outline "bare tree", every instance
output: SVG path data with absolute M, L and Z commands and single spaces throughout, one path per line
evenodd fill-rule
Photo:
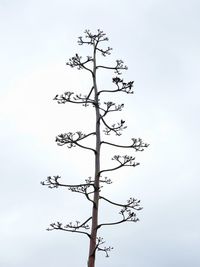
M 92 50 L 92 55 L 88 56 L 84 59 L 77 54 L 68 61 L 66 65 L 79 70 L 85 70 L 91 74 L 92 86 L 87 95 L 78 94 L 68 91 L 60 95 L 56 95 L 54 99 L 60 104 L 71 103 L 76 104 L 80 104 L 86 107 L 91 105 L 94 109 L 96 119 L 95 124 L 95 132 L 85 133 L 78 131 L 74 133 L 71 132 L 60 134 L 56 137 L 56 141 L 59 146 L 65 145 L 69 148 L 77 146 L 81 148 L 92 152 L 94 156 L 95 173 L 93 178 L 86 179 L 83 183 L 77 184 L 64 184 L 60 182 L 60 176 L 50 176 L 41 184 L 53 188 L 64 187 L 69 189 L 70 191 L 82 194 L 92 203 L 92 212 L 91 216 L 82 222 L 77 221 L 64 224 L 60 222 L 51 223 L 47 230 L 60 230 L 70 232 L 79 233 L 85 235 L 89 238 L 89 246 L 88 267 L 94 267 L 96 251 L 103 251 L 107 257 L 112 247 L 105 247 L 103 238 L 98 235 L 98 230 L 104 226 L 110 226 L 120 224 L 126 222 L 137 222 L 138 220 L 135 211 L 141 210 L 140 201 L 132 197 L 124 204 L 117 203 L 105 197 L 101 193 L 102 184 L 110 184 L 113 182 L 106 177 L 103 177 L 103 173 L 115 171 L 123 167 L 135 167 L 140 164 L 135 161 L 135 157 L 127 155 L 114 155 L 112 159 L 116 162 L 116 166 L 111 168 L 105 169 L 100 169 L 101 156 L 100 158 L 101 150 L 105 145 L 120 148 L 129 148 L 135 151 L 143 151 L 148 145 L 139 138 L 132 138 L 130 144 L 126 145 L 117 144 L 101 139 L 102 133 L 106 136 L 112 134 L 120 136 L 125 128 L 125 121 L 121 120 L 117 123 L 109 124 L 106 117 L 110 113 L 123 110 L 124 105 L 115 103 L 110 101 L 101 103 L 100 96 L 105 93 L 120 93 L 133 94 L 133 81 L 125 82 L 120 76 L 122 71 L 127 70 L 127 67 L 122 60 L 116 60 L 114 66 L 99 65 L 97 62 L 97 53 L 105 57 L 111 53 L 112 47 L 102 48 L 102 43 L 108 41 L 108 39 L 103 31 L 98 30 L 96 34 L 92 34 L 89 30 L 85 30 L 85 37 L 78 37 L 78 45 L 89 45 Z M 99 200 L 105 201 L 111 205 L 120 207 L 120 219 L 113 222 L 103 222 L 99 223 L 98 217 L 99 211 Z M 112 79 L 114 85 L 114 89 L 108 89 L 98 90 L 97 83 L 97 71 L 101 69 L 114 71 L 115 75 Z M 96 147 L 92 147 L 83 145 L 82 141 L 95 135 L 96 143 Z M 101 125 L 103 128 L 101 131 Z

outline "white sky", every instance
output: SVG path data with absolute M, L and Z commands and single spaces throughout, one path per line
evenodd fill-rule
M 97 253 L 97 266 L 128 267 L 132 266 L 141 267 L 200 267 L 199 249 L 200 245 L 199 168 L 199 144 L 198 140 L 200 131 L 199 120 L 199 84 L 200 38 L 199 34 L 200 18 L 200 2 L 196 0 L 184 0 L 104 1 L 79 0 L 69 1 L 23 0 L 13 1 L 0 0 L 0 63 L 0 123 L 1 127 L 0 136 L 1 183 L 0 192 L 0 234 L 1 238 L 0 267 L 43 267 L 86 266 L 88 250 L 88 240 L 83 236 L 68 233 L 44 231 L 50 223 L 61 219 L 65 223 L 78 219 L 83 220 L 90 215 L 90 206 L 80 195 L 61 190 L 53 190 L 40 186 L 40 181 L 51 175 L 62 175 L 64 180 L 70 183 L 82 181 L 93 173 L 90 153 L 56 146 L 54 137 L 59 133 L 78 130 L 89 131 L 93 123 L 92 110 L 70 105 L 57 105 L 52 99 L 56 94 L 69 90 L 79 92 L 86 90 L 90 84 L 87 73 L 66 68 L 65 62 L 77 52 L 86 56 L 90 51 L 78 46 L 76 42 L 85 29 L 95 30 L 99 28 L 105 31 L 110 39 L 108 45 L 114 48 L 112 56 L 105 58 L 105 64 L 111 64 L 117 59 L 123 59 L 130 69 L 125 74 L 126 80 L 135 80 L 135 94 L 130 96 L 121 94 L 115 101 L 125 104 L 124 111 L 119 114 L 119 119 L 124 118 L 128 126 L 120 142 L 128 143 L 130 137 L 140 137 L 152 145 L 144 152 L 136 155 L 141 164 L 136 168 L 113 173 L 113 184 L 106 187 L 104 192 L 107 197 L 117 201 L 125 201 L 131 196 L 141 199 L 144 208 L 138 215 L 140 222 L 103 229 L 101 233 L 108 245 L 115 246 L 108 259 Z M 114 73 L 102 72 L 99 78 L 99 86 L 108 85 Z M 102 206 L 101 219 L 117 218 L 115 211 Z M 108 164 L 109 157 L 117 151 L 106 149 L 104 165 Z

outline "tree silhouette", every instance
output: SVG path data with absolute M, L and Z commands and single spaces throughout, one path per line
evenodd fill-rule
M 117 203 L 103 196 L 101 190 L 104 184 L 111 184 L 112 182 L 109 178 L 103 177 L 103 173 L 110 172 L 126 167 L 135 167 L 140 164 L 135 161 L 135 157 L 128 155 L 114 155 L 112 159 L 116 164 L 116 166 L 108 169 L 101 169 L 100 165 L 101 161 L 101 150 L 105 145 L 120 148 L 129 148 L 135 151 L 142 151 L 149 145 L 139 138 L 132 138 L 130 144 L 126 145 L 115 144 L 102 139 L 102 135 L 106 136 L 112 134 L 119 136 L 126 127 L 124 120 L 111 124 L 107 121 L 107 115 L 113 112 L 121 111 L 125 104 L 117 104 L 110 101 L 102 103 L 100 96 L 105 93 L 120 93 L 133 94 L 133 81 L 125 82 L 120 76 L 127 67 L 122 60 L 116 60 L 115 66 L 110 66 L 98 65 L 97 60 L 97 53 L 105 57 L 110 55 L 112 48 L 108 47 L 106 49 L 102 48 L 102 43 L 107 42 L 108 39 L 103 31 L 98 30 L 96 34 L 92 34 L 89 30 L 85 30 L 85 37 L 78 37 L 78 45 L 89 45 L 92 50 L 92 55 L 88 56 L 84 59 L 76 53 L 66 64 L 66 65 L 79 70 L 85 70 L 91 74 L 92 86 L 87 95 L 78 94 L 68 91 L 60 95 L 56 95 L 54 99 L 57 103 L 61 104 L 70 103 L 83 105 L 84 107 L 93 106 L 96 120 L 95 121 L 95 132 L 85 133 L 79 131 L 60 134 L 56 137 L 56 143 L 60 146 L 66 145 L 69 149 L 77 146 L 81 148 L 92 152 L 94 156 L 95 173 L 93 178 L 90 177 L 80 184 L 62 184 L 60 176 L 49 176 L 46 180 L 40 183 L 50 188 L 67 187 L 70 191 L 82 194 L 92 203 L 92 212 L 91 216 L 82 222 L 77 221 L 64 224 L 60 222 L 51 223 L 48 231 L 57 230 L 78 233 L 85 235 L 89 238 L 89 246 L 88 267 L 94 267 L 96 251 L 103 251 L 108 258 L 109 251 L 113 248 L 104 246 L 104 239 L 98 235 L 98 230 L 104 226 L 110 226 L 120 224 L 126 222 L 137 222 L 138 220 L 135 212 L 141 210 L 140 201 L 132 197 L 127 200 L 125 204 Z M 120 216 L 119 220 L 111 222 L 103 222 L 99 223 L 98 217 L 99 211 L 99 201 L 102 200 L 112 205 L 120 208 L 119 212 Z M 114 71 L 115 75 L 111 80 L 114 85 L 114 89 L 110 89 L 98 90 L 97 85 L 97 70 L 104 69 L 110 71 Z M 95 147 L 91 147 L 83 145 L 82 141 L 90 137 L 95 135 L 96 143 Z

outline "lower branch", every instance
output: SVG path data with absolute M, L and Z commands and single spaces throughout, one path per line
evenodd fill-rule
M 88 232 L 80 230 L 78 229 L 82 229 L 89 230 L 90 228 L 88 224 L 87 224 L 92 218 L 93 217 L 89 217 L 88 219 L 81 224 L 80 223 L 79 221 L 76 221 L 76 224 L 72 224 L 72 222 L 68 223 L 70 224 L 63 225 L 62 223 L 58 222 L 50 224 L 50 227 L 46 229 L 48 230 L 46 231 L 59 230 L 66 231 L 68 232 L 79 233 L 87 235 L 90 239 L 90 234 Z

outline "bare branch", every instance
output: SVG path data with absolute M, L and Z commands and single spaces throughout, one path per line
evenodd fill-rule
M 114 248 L 109 246 L 110 247 L 100 247 L 106 242 L 102 240 L 104 239 L 100 237 L 97 237 L 97 242 L 94 253 L 95 253 L 96 249 L 97 251 L 101 251 L 105 252 L 106 257 L 109 257 L 108 251 L 109 252 Z
M 100 108 L 102 111 L 103 109 L 104 114 L 101 116 L 102 118 L 106 116 L 109 112 L 121 111 L 124 106 L 124 104 L 117 105 L 113 102 L 109 101 L 110 102 L 104 102 L 104 103 L 106 106 L 105 110 L 104 108 Z
M 113 205 L 118 206 L 125 208 L 131 208 L 136 210 L 140 210 L 143 208 L 141 207 L 140 206 L 140 200 L 135 199 L 133 198 L 129 198 L 131 199 L 127 200 L 127 204 L 122 204 L 114 202 L 102 196 L 99 197 L 99 198 L 104 200 L 109 203 Z
M 45 185 L 52 189 L 53 188 L 63 187 L 67 187 L 71 192 L 75 192 L 77 193 L 84 194 L 88 200 L 94 204 L 93 200 L 89 197 L 89 195 L 94 193 L 96 190 L 94 183 L 90 178 L 85 180 L 86 183 L 80 184 L 74 184 L 76 185 L 68 184 L 63 184 L 57 181 L 62 177 L 58 176 L 52 176 L 54 177 L 48 176 L 46 180 L 41 182 L 42 185 Z M 92 185 L 93 189 L 92 191 L 88 191 L 91 187 Z
M 112 184 L 112 180 L 107 177 L 101 178 L 101 176 L 98 177 L 100 178 L 99 181 L 100 183 L 111 184 Z M 85 179 L 86 183 L 89 184 L 93 185 L 95 181 L 94 179 L 93 181 L 91 177 L 87 178 L 89 179 Z
M 105 144 L 121 148 L 134 148 L 136 152 L 139 151 L 140 151 L 140 152 L 145 150 L 143 149 L 149 146 L 149 144 L 143 142 L 141 138 L 135 139 L 137 138 L 132 138 L 131 141 L 132 139 L 132 144 L 127 146 L 123 145 L 119 145 L 112 143 L 104 141 L 101 142 L 101 144 Z
M 111 51 L 114 50 L 110 47 L 107 47 L 107 49 L 101 49 L 97 47 L 96 50 L 100 52 L 104 57 L 111 54 Z
M 115 90 L 102 90 L 97 93 L 100 94 L 104 92 L 112 93 L 117 92 L 124 92 L 128 94 L 133 94 L 133 90 L 132 90 L 134 82 L 134 81 L 127 82 L 127 83 L 122 80 L 124 79 L 122 79 L 117 76 L 112 79 L 112 81 L 117 87 L 117 89 Z
M 125 121 L 123 120 L 122 120 L 118 123 L 117 124 L 113 124 L 110 126 L 107 124 L 103 117 L 101 117 L 101 119 L 103 123 L 106 127 L 103 131 L 107 136 L 108 134 L 109 136 L 110 132 L 114 132 L 117 136 L 120 136 L 122 131 L 128 127 L 126 126 L 124 126 Z
M 92 74 L 93 74 L 93 71 L 87 67 L 86 66 L 87 63 L 93 61 L 93 58 L 89 56 L 86 57 L 88 58 L 84 61 L 82 61 L 82 57 L 80 56 L 76 53 L 75 56 L 69 59 L 69 60 L 70 61 L 65 64 L 73 68 L 76 67 L 77 67 L 78 70 L 84 69 L 88 71 Z
M 102 223 L 97 226 L 97 228 L 99 228 L 103 226 L 110 226 L 120 224 L 126 222 L 135 222 L 139 221 L 139 220 L 136 215 L 131 209 L 130 207 L 124 207 L 120 210 L 119 214 L 122 215 L 122 219 L 114 222 L 106 223 Z
M 90 97 L 90 96 L 94 90 L 94 86 L 93 85 L 89 93 L 86 98 L 86 101 L 88 101 Z M 94 102 L 94 101 L 93 100 L 93 102 Z
M 89 197 L 89 195 L 94 193 L 96 190 L 94 183 L 93 184 L 89 184 L 79 186 L 69 187 L 69 189 L 70 191 L 80 193 L 85 195 L 88 200 L 94 204 L 95 204 L 93 200 Z M 89 189 L 91 185 L 93 186 L 93 190 L 89 192 L 88 193 L 88 189 Z M 100 190 L 99 188 L 98 190 Z
M 89 93 L 88 95 L 76 94 L 76 97 L 75 95 L 74 99 L 78 104 L 81 103 L 86 107 L 90 105 L 88 104 L 92 104 L 92 106 L 96 106 L 97 104 L 94 100 L 89 98 L 91 93 L 92 93 L 93 88 L 92 88 Z M 78 102 L 80 100 L 83 102 Z
M 101 42 L 108 41 L 108 37 L 106 37 L 106 35 L 102 30 L 98 29 L 97 34 L 92 34 L 89 30 L 85 30 L 85 38 L 87 39 L 83 39 L 83 37 L 78 37 L 78 44 L 81 45 L 85 44 L 92 45 L 96 45 L 96 47 L 99 42 Z
M 104 177 L 104 179 L 99 178 L 101 179 L 99 180 L 101 183 L 112 184 L 112 180 L 106 177 Z
M 58 104 L 65 104 L 67 102 L 75 104 L 81 104 L 86 107 L 90 104 L 93 104 L 91 105 L 95 106 L 95 101 L 91 99 L 90 100 L 88 96 L 82 96 L 80 93 L 79 95 L 77 94 L 74 96 L 73 97 L 74 93 L 72 92 L 69 91 L 65 92 L 66 93 L 59 95 L 61 96 L 57 95 L 56 95 L 53 100 L 56 100 Z M 82 101 L 79 101 L 80 100 Z
M 139 165 L 139 163 L 137 163 L 133 160 L 135 160 L 135 157 L 130 156 L 126 155 L 124 156 L 116 155 L 111 159 L 114 160 L 115 160 L 120 163 L 119 164 L 117 167 L 112 168 L 103 170 L 98 173 L 100 174 L 104 172 L 106 172 L 113 171 L 126 166 L 131 167 L 135 167 Z
M 119 71 L 122 70 L 127 70 L 128 68 L 125 64 L 124 66 L 124 62 L 121 60 L 116 60 L 116 65 L 115 67 L 111 67 L 100 65 L 99 65 L 95 68 L 99 69 L 97 68 L 102 68 L 107 69 L 114 70 L 116 74 L 120 75 L 123 74 Z
M 88 219 L 81 224 L 80 223 L 79 221 L 76 221 L 76 224 L 73 224 L 71 221 L 69 224 L 63 225 L 63 224 L 59 222 L 53 223 L 51 223 L 49 228 L 47 228 L 47 231 L 58 230 L 66 231 L 71 232 L 84 234 L 88 236 L 90 239 L 90 234 L 88 232 L 80 230 L 79 229 L 89 230 L 90 228 L 91 227 L 87 224 L 92 218 L 93 217 L 89 217 Z
M 92 148 L 85 146 L 82 145 L 78 142 L 92 135 L 93 135 L 97 134 L 94 132 L 87 134 L 88 135 L 81 133 L 83 132 L 79 131 L 74 133 L 70 132 L 58 135 L 55 140 L 59 146 L 67 145 L 68 148 L 71 148 L 76 146 L 76 145 L 82 148 L 90 150 L 96 153 L 96 150 Z
M 53 188 L 58 188 L 59 186 L 62 187 L 67 187 L 68 189 L 73 188 L 87 187 L 88 189 L 90 186 L 94 186 L 94 183 L 88 179 L 85 180 L 86 183 L 77 184 L 73 185 L 75 184 L 63 184 L 58 181 L 61 177 L 61 176 L 56 175 L 58 176 L 48 176 L 46 180 L 41 182 L 41 184 L 47 186 L 52 189 Z
M 129 94 L 133 94 L 132 88 L 133 86 L 134 81 L 127 82 L 127 83 L 123 81 L 124 80 L 118 77 L 114 77 L 112 80 L 114 84 L 116 84 L 118 90 L 121 91 L 125 92 Z

